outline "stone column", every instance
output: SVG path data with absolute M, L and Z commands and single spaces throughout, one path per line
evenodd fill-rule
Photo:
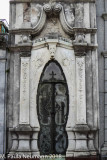
M 0 49 L 0 154 L 5 154 L 5 150 L 6 138 L 6 130 L 5 125 L 6 127 L 6 122 L 5 117 L 6 119 L 5 114 L 6 109 L 5 106 L 6 104 L 5 103 L 6 101 L 5 100 L 6 96 L 5 98 L 6 94 L 6 50 Z
M 24 155 L 27 156 L 31 156 L 31 140 L 33 132 L 33 130 L 31 126 L 30 125 L 30 115 L 29 102 L 30 104 L 29 95 L 29 81 L 30 73 L 29 75 L 30 69 L 30 54 L 31 46 L 23 46 L 26 44 L 22 44 L 24 45 L 18 46 L 20 48 L 15 48 L 15 53 L 17 49 L 18 51 L 19 49 L 19 54 L 21 63 L 19 64 L 18 62 L 18 66 L 20 69 L 20 77 L 18 77 L 20 81 L 20 95 L 19 112 L 19 121 L 17 125 L 10 129 L 12 137 L 12 146 L 10 151 L 9 154 L 11 156 L 15 155 L 16 156 L 17 154 L 23 157 Z M 14 86 L 17 85 L 17 81 L 14 81 Z M 14 78 L 16 76 L 15 72 L 14 74 Z M 16 65 L 16 61 L 14 61 L 15 64 L 13 65 Z
M 104 71 L 105 75 L 104 78 L 105 76 L 104 80 L 105 79 L 104 83 L 105 81 L 105 100 L 104 105 L 105 103 L 104 110 L 104 143 L 102 149 L 101 148 L 102 154 L 103 156 L 107 154 L 107 51 L 105 51 L 104 53 L 103 51 L 104 61 L 104 69 L 105 73 Z
M 26 154 L 31 154 L 30 151 L 30 138 L 32 129 L 29 124 L 29 69 L 30 57 L 21 57 L 21 62 L 20 77 L 21 75 L 20 80 L 20 102 L 19 119 L 19 126 L 15 128 L 15 132 L 16 131 L 18 135 L 18 139 L 19 141 L 17 151 L 22 154 L 22 153 Z M 26 152 L 27 150 L 27 153 Z
M 85 81 L 85 56 L 79 57 L 77 55 L 76 60 L 76 82 L 77 86 L 76 89 L 77 105 L 77 124 L 86 124 L 86 88 L 85 84 L 86 86 Z
M 104 118 L 104 142 L 103 146 L 101 150 L 102 153 L 101 153 L 104 157 L 107 153 L 107 81 L 106 83 L 107 79 L 107 28 L 106 30 L 107 26 L 107 7 L 106 9 L 107 5 L 107 1 L 105 0 L 105 11 L 102 15 L 103 19 L 104 19 L 105 31 L 105 36 L 104 43 L 105 41 L 104 46 L 104 50 L 102 54 L 103 54 L 104 58 L 104 74 L 105 74 L 104 78 L 105 82 L 104 80 L 105 87 L 104 91 L 105 89 L 105 100 L 104 105 L 105 103 L 104 108 L 104 115 L 105 113 Z
M 87 124 L 86 119 L 86 90 L 85 73 L 85 48 L 86 44 L 85 42 L 80 44 L 78 43 L 74 43 L 74 47 L 76 58 L 76 95 L 77 99 L 76 99 L 77 117 L 76 124 L 73 130 L 75 134 L 76 142 L 75 150 L 74 155 L 75 157 L 82 156 L 88 156 L 89 154 L 88 145 L 87 145 L 88 140 L 87 139 L 89 130 L 90 130 Z

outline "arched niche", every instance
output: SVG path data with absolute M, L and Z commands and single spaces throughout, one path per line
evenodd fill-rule
M 40 125 L 40 129 L 38 141 L 38 145 L 40 150 L 40 154 L 44 155 L 55 154 L 66 154 L 66 151 L 68 143 L 66 128 L 67 119 L 68 119 L 69 100 L 68 89 L 66 79 L 62 69 L 58 62 L 55 60 L 50 60 L 45 66 L 42 73 L 39 83 L 38 88 L 37 101 L 38 117 Z

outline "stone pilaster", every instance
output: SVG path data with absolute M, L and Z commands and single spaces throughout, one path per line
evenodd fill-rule
M 6 73 L 7 65 L 7 42 L 6 37 L 8 37 L 8 35 L 4 34 L 5 35 L 1 34 L 0 35 L 0 154 L 5 154 L 6 148 L 6 99 L 7 83 L 7 71 Z
M 21 72 L 20 87 L 20 113 L 19 118 L 20 116 L 19 123 L 22 124 L 29 124 L 29 68 L 30 58 L 28 57 L 21 57 Z
M 101 150 L 101 152 L 102 156 L 103 156 L 107 155 L 107 86 L 106 88 L 107 84 L 107 81 L 106 83 L 107 77 L 106 78 L 107 72 L 107 29 L 106 31 L 107 25 L 107 7 L 106 9 L 107 5 L 107 1 L 105 0 L 104 3 L 105 4 L 104 13 L 103 12 L 102 16 L 104 20 L 104 34 L 105 32 L 104 39 L 104 52 L 103 50 L 102 54 L 104 57 L 104 91 L 105 89 L 104 93 L 105 91 L 104 97 L 105 101 L 104 99 L 104 141 L 103 146 Z
M 105 82 L 104 80 L 105 84 L 105 99 L 104 97 L 105 100 L 104 105 L 105 103 L 104 108 L 104 115 L 105 119 L 104 120 L 104 143 L 102 148 L 101 151 L 102 156 L 103 156 L 107 155 L 107 51 L 103 51 L 102 53 L 104 57 L 104 69 L 105 73 L 104 71 L 105 77 L 104 75 Z
M 88 133 L 90 129 L 88 126 L 86 119 L 86 90 L 85 73 L 85 53 L 86 55 L 85 47 L 87 44 L 86 42 L 80 43 L 78 43 L 74 42 L 74 49 L 76 57 L 76 89 L 76 99 L 77 115 L 77 119 L 76 124 L 73 130 L 75 134 L 76 142 L 74 157 L 83 156 L 81 155 L 86 155 L 86 156 L 90 155 L 89 150 L 87 145 L 87 141 Z

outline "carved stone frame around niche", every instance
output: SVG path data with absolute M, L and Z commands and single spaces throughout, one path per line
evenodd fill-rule
M 22 44 L 20 49 L 20 44 L 16 47 L 10 47 L 11 51 L 14 51 L 19 49 L 22 60 L 27 59 L 30 66 L 29 75 L 30 80 L 29 89 L 30 100 L 29 98 L 30 105 L 29 108 L 29 113 L 30 117 L 29 122 L 27 120 L 25 126 L 25 130 L 20 130 L 23 125 L 24 124 L 21 124 L 15 128 L 11 130 L 13 137 L 13 144 L 12 148 L 11 153 L 15 152 L 18 153 L 19 151 L 23 153 L 25 152 L 18 146 L 17 146 L 17 150 L 15 146 L 14 146 L 17 140 L 17 145 L 22 143 L 24 142 L 21 139 L 17 138 L 26 133 L 24 132 L 28 132 L 28 139 L 27 144 L 31 144 L 28 146 L 29 150 L 29 154 L 35 155 L 39 155 L 39 150 L 37 145 L 38 133 L 40 129 L 39 123 L 38 121 L 37 110 L 36 106 L 37 102 L 36 101 L 37 89 L 39 82 L 40 77 L 44 67 L 46 64 L 50 59 L 54 59 L 58 61 L 58 62 L 61 66 L 65 75 L 67 81 L 69 92 L 69 112 L 68 121 L 66 127 L 66 131 L 67 129 L 69 143 L 68 148 L 66 154 L 66 156 L 70 156 L 72 157 L 77 155 L 79 149 L 76 145 L 78 144 L 80 136 L 82 133 L 84 135 L 80 141 L 84 141 L 85 146 L 84 144 L 83 148 L 86 147 L 84 151 L 85 155 L 89 155 L 89 151 L 87 145 L 87 138 L 86 140 L 87 135 L 91 132 L 86 122 L 86 115 L 85 96 L 85 92 L 83 92 L 84 98 L 84 112 L 83 110 L 84 116 L 84 120 L 81 119 L 81 124 L 77 124 L 77 121 L 76 116 L 79 112 L 79 109 L 77 113 L 77 111 L 76 98 L 77 93 L 79 96 L 79 92 L 76 89 L 76 85 L 79 81 L 79 79 L 75 77 L 79 75 L 78 61 L 82 64 L 79 65 L 82 67 L 83 73 L 82 71 L 84 81 L 85 81 L 84 77 L 85 65 L 85 55 L 88 49 L 95 49 L 95 46 L 92 45 L 88 47 L 86 42 L 80 43 L 73 42 L 73 44 L 71 40 L 65 40 L 64 38 L 54 39 L 44 39 L 44 38 L 40 41 L 35 41 L 31 47 L 31 43 L 29 47 L 29 51 L 28 53 L 27 47 L 24 43 Z M 91 139 L 92 143 L 93 145 L 93 140 Z M 85 89 L 83 85 L 84 91 L 86 90 Z M 78 75 L 75 75 L 76 72 Z M 26 59 L 26 55 L 28 58 Z M 77 64 L 77 68 L 75 67 Z M 93 149 L 95 151 L 94 146 Z M 82 151 L 81 149 L 80 154 Z M 29 138 L 32 137 L 32 139 Z

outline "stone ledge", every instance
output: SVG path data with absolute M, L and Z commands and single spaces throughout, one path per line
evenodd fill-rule
M 103 18 L 106 22 L 107 20 L 107 13 L 105 11 L 102 15 Z
M 13 29 L 9 29 L 9 33 L 20 34 L 24 33 L 28 33 L 33 35 L 33 30 L 35 29 L 31 28 L 17 28 L 19 29 L 15 28 Z M 73 27 L 72 30 L 72 34 L 74 34 L 75 32 L 84 33 L 88 33 L 86 34 L 91 33 L 96 33 L 97 32 L 97 28 L 81 28 Z
M 105 142 L 101 150 L 101 154 L 102 156 L 107 155 L 107 142 Z M 107 157 L 106 156 L 106 158 L 107 158 Z
M 74 131 L 79 132 L 89 132 L 90 130 L 90 129 L 87 124 L 78 124 L 74 127 L 73 131 L 76 132 Z
M 97 156 L 90 156 L 86 157 L 67 157 L 66 160 L 99 160 L 99 157 Z
M 85 56 L 89 50 L 96 50 L 98 46 L 97 44 L 90 44 L 86 43 L 88 44 L 84 43 L 73 43 L 73 46 L 75 53 L 76 56 Z
M 11 132 L 18 131 L 28 131 L 37 132 L 41 129 L 40 128 L 32 127 L 29 125 L 20 125 L 14 128 L 9 128 L 10 133 Z
M 87 157 L 77 157 L 79 158 L 75 157 L 68 157 L 62 158 L 64 160 L 100 160 L 99 157 L 100 156 L 91 156 Z M 27 160 L 25 159 L 30 160 L 40 160 L 40 158 L 20 158 L 20 159 L 21 160 Z M 18 160 L 19 160 L 18 158 L 12 158 L 12 160 Z M 58 159 L 58 158 L 53 158 L 55 159 L 53 160 L 58 160 Z M 10 158 L 7 158 L 7 160 L 11 160 Z M 60 160 L 61 160 L 61 159 L 61 158 L 59 158 L 59 160 Z M 48 159 L 52 160 L 49 158 L 48 158 Z M 43 159 L 45 160 L 45 158 Z
M 19 124 L 17 127 L 9 129 L 11 130 L 9 131 L 12 131 L 15 132 L 13 131 L 20 132 L 32 131 L 32 129 L 30 125 L 26 124 Z
M 107 50 L 105 50 L 101 52 L 101 55 L 105 57 L 107 57 Z
M 32 46 L 33 45 L 28 45 L 24 44 L 26 45 L 22 44 L 24 45 L 14 45 L 8 46 L 9 51 L 14 52 L 24 52 L 25 54 L 25 56 L 31 56 L 30 55 L 29 51 L 30 53 Z M 26 54 L 27 54 L 28 55 L 26 55 Z
M 48 0 L 10 0 L 10 3 L 22 3 L 31 2 L 35 3 L 33 2 L 39 3 L 43 3 L 45 1 L 45 3 L 50 1 Z M 71 3 L 78 3 L 82 2 L 86 3 L 90 2 L 88 3 L 94 3 L 97 1 L 95 0 L 70 0 Z M 57 2 L 68 2 L 69 4 L 69 0 L 57 0 Z M 56 0 L 52 1 L 55 2 L 56 2 Z

